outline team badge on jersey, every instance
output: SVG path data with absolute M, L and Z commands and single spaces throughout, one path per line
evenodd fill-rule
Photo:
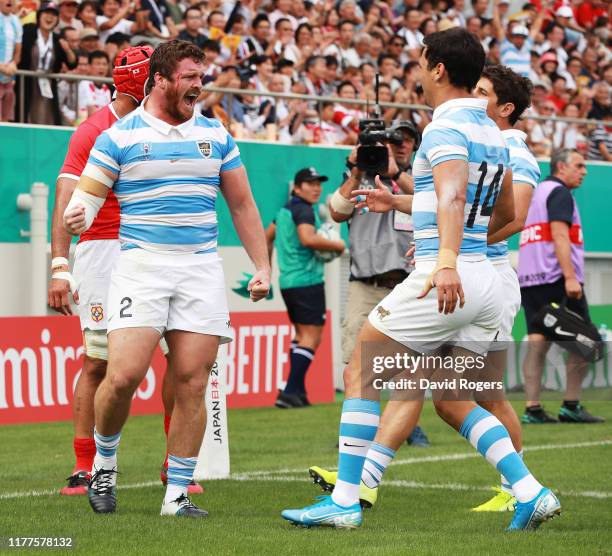
M 92 319 L 95 322 L 100 322 L 103 318 L 104 314 L 103 312 L 103 308 L 102 304 L 98 303 L 90 305 L 90 311 Z
M 210 157 L 212 153 L 212 142 L 210 141 L 198 141 L 197 143 L 199 151 L 204 158 L 210 158 Z

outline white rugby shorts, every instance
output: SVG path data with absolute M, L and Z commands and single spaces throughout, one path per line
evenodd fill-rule
M 382 333 L 412 350 L 421 353 L 431 353 L 444 344 L 453 344 L 479 354 L 485 353 L 498 331 L 503 307 L 502 293 L 498 274 L 488 259 L 476 260 L 460 257 L 457 262 L 457 266 L 465 296 L 465 304 L 463 308 L 457 307 L 453 313 L 447 315 L 438 312 L 437 288 L 432 289 L 424 299 L 417 299 L 417 295 L 422 292 L 426 280 L 436 266 L 436 259 L 417 260 L 415 270 L 374 308 L 368 316 L 369 322 Z
M 521 306 L 521 293 L 517 275 L 507 258 L 491 261 L 500 278 L 504 304 L 500 326 L 498 335 L 489 347 L 489 351 L 500 351 L 508 348 L 511 341 L 513 341 L 512 330 L 515 318 Z
M 157 328 L 162 334 L 170 330 L 180 330 L 219 336 L 221 344 L 230 342 L 233 338 L 225 289 L 224 276 L 221 260 L 217 253 L 197 254 L 175 254 L 155 253 L 141 249 L 131 249 L 121 252 L 112 274 L 108 302 L 109 309 L 108 332 L 122 328 L 143 327 Z
M 107 301 L 110 284 L 112 268 L 120 253 L 120 245 L 119 240 L 91 240 L 80 243 L 76 246 L 75 258 L 73 268 L 73 276 L 75 280 L 79 298 L 78 312 L 82 330 L 102 331 L 107 329 L 107 316 L 108 310 Z

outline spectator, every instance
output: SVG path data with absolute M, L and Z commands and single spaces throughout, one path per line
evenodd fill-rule
M 403 66 L 410 61 L 410 51 L 406 49 L 407 44 L 405 38 L 400 35 L 394 35 L 390 40 L 387 49 L 388 54 L 394 58 L 395 58 L 399 65 Z M 376 60 L 380 59 L 380 54 L 379 56 Z
M 58 96 L 62 120 L 62 124 L 68 126 L 76 126 L 80 121 L 77 104 L 78 102 L 78 92 L 79 82 L 61 80 L 58 84 Z M 67 73 L 86 76 L 90 74 L 89 57 L 87 53 L 82 51 L 77 53 L 77 66 L 71 70 L 67 70 Z M 86 109 L 82 113 L 83 118 L 87 117 Z
M 183 40 L 190 42 L 201 48 L 202 48 L 208 39 L 201 31 L 203 24 L 201 9 L 193 6 L 186 9 L 183 15 L 184 29 L 179 34 L 177 38 Z
M 580 186 L 586 174 L 586 166 L 583 156 L 572 150 L 567 149 L 554 152 L 551 158 L 551 176 L 538 185 L 534 193 L 520 241 L 518 273 L 521 290 L 522 304 L 527 322 L 528 348 L 523 367 L 527 403 L 522 423 L 544 423 L 557 422 L 556 418 L 547 413 L 540 403 L 540 393 L 544 361 L 551 344 L 535 317 L 540 310 L 549 303 L 560 303 L 566 299 L 568 309 L 578 314 L 586 321 L 590 321 L 588 305 L 584 292 L 584 247 L 579 210 L 571 192 Z M 567 384 L 563 404 L 559 410 L 558 419 L 563 422 L 582 423 L 604 422 L 602 418 L 591 416 L 580 403 L 582 383 L 588 368 L 587 360 L 570 351 L 567 362 Z
M 107 84 L 84 80 L 79 83 L 78 92 L 78 102 L 79 110 L 86 109 L 88 117 L 111 102 L 111 93 L 110 88 Z M 107 54 L 103 51 L 100 50 L 90 53 L 88 58 L 90 70 L 90 75 L 97 77 L 108 77 L 110 64 Z
M 23 29 L 23 44 L 21 60 L 18 67 L 23 69 L 54 73 L 58 73 L 64 64 L 69 69 L 75 68 L 77 61 L 76 56 L 65 40 L 52 33 L 58 24 L 59 16 L 58 5 L 53 2 L 43 2 L 37 12 L 37 24 L 26 24 Z M 25 121 L 29 123 L 61 125 L 61 115 L 57 90 L 57 82 L 42 78 L 24 78 L 24 107 Z
M 79 48 L 89 53 L 99 50 L 102 48 L 100 41 L 100 37 L 99 32 L 95 29 L 86 27 L 80 30 Z
M 275 0 L 276 9 L 269 14 L 269 18 L 271 26 L 275 26 L 277 21 L 280 19 L 286 19 L 289 23 L 293 32 L 297 29 L 298 23 L 295 17 L 291 13 L 291 8 L 292 0 Z
M 59 22 L 58 27 L 60 31 L 67 27 L 71 27 L 79 31 L 83 26 L 81 22 L 77 17 L 77 14 L 79 5 L 76 0 L 59 0 Z
M 355 24 L 350 21 L 341 21 L 339 25 L 339 38 L 338 42 L 331 45 L 324 52 L 325 55 L 333 55 L 339 62 L 342 69 L 350 67 L 358 68 L 361 62 L 357 53 L 353 47 L 353 43 L 355 31 Z
M 609 112 L 611 105 L 610 87 L 607 83 L 602 81 L 595 84 L 592 89 L 593 97 L 592 108 L 588 115 L 590 119 L 602 120 Z
M 77 18 L 81 23 L 81 27 L 85 28 L 89 28 L 97 30 L 97 24 L 96 20 L 97 14 L 97 9 L 98 3 L 94 0 L 83 0 L 79 5 L 77 11 Z
M 22 45 L 22 36 L 23 32 L 21 24 L 17 16 L 11 13 L 11 9 L 12 5 L 11 0 L 0 0 L 0 34 L 1 38 L 0 45 L 0 121 L 10 121 L 14 120 L 15 114 L 15 80 L 14 76 L 21 59 Z
M 325 84 L 324 80 L 326 72 L 325 57 L 314 55 L 307 58 L 307 59 L 304 65 L 304 73 L 302 79 L 306 87 L 307 94 L 314 95 L 325 96 Z
M 349 135 L 351 143 L 355 145 L 359 129 L 359 120 L 363 119 L 366 115 L 362 111 L 358 109 L 358 105 L 340 102 L 334 108 L 334 116 L 333 121 L 343 129 L 343 131 Z M 347 81 L 343 81 L 338 85 L 337 92 L 338 97 L 344 99 L 357 99 L 357 90 L 351 82 Z
M 312 142 L 316 144 L 333 145 L 347 144 L 349 138 L 348 134 L 343 131 L 341 127 L 334 123 L 334 104 L 331 102 L 322 102 L 320 110 L 320 120 L 307 126 L 309 131 L 312 135 Z
M 567 60 L 569 56 L 566 50 L 564 49 L 563 44 L 565 40 L 565 34 L 563 28 L 555 22 L 549 26 L 545 32 L 546 40 L 539 46 L 539 51 L 542 55 L 544 52 L 553 51 L 556 55 L 560 70 L 565 70 Z
M 275 59 L 285 58 L 285 51 L 294 43 L 294 31 L 289 20 L 285 18 L 279 18 L 275 24 L 275 32 L 273 52 Z
M 500 59 L 502 64 L 507 66 L 520 75 L 524 77 L 529 77 L 530 67 L 530 53 L 533 47 L 534 43 L 544 19 L 546 9 L 544 5 L 532 25 L 530 30 L 522 24 L 510 23 L 507 28 L 507 34 L 501 18 L 499 0 L 493 0 L 493 28 L 497 39 L 500 43 Z
M 608 107 L 607 112 L 601 115 L 602 124 L 597 126 L 592 132 L 589 139 L 589 160 L 612 162 L 612 108 Z
M 551 92 L 547 98 L 555 104 L 557 114 L 558 113 L 562 112 L 568 102 L 569 95 L 567 91 L 566 79 L 563 75 L 552 75 L 551 82 Z
M 258 91 L 267 91 L 270 79 L 274 70 L 274 67 L 270 57 L 265 55 L 254 58 L 254 62 L 256 74 L 252 78 L 250 82 L 254 89 Z
M 541 157 L 549 157 L 552 151 L 552 143 L 554 132 L 554 126 L 553 122 L 546 120 L 533 123 L 528 138 L 528 143 L 534 155 Z M 538 115 L 549 117 L 556 115 L 556 106 L 552 101 L 545 99 L 537 108 Z
M 555 130 L 553 138 L 553 150 L 570 149 L 576 150 L 586 156 L 587 139 L 583 132 L 583 128 L 580 124 L 563 122 L 555 122 Z M 576 118 L 580 117 L 579 108 L 574 104 L 567 104 L 563 110 L 562 116 L 570 118 Z
M 130 46 L 130 36 L 126 34 L 122 33 L 111 33 L 106 40 L 104 48 L 109 60 L 115 60 L 117 54 L 126 48 Z
M 134 35 L 145 31 L 145 28 L 141 28 L 140 24 L 129 20 L 128 17 L 133 16 L 134 12 L 134 4 L 126 0 L 118 1 L 120 0 L 101 0 L 100 7 L 103 14 L 96 17 L 96 22 L 100 36 L 100 41 L 104 44 L 109 36 L 115 32 L 119 32 L 130 35 Z
M 59 34 L 60 38 L 64 39 L 67 43 L 71 50 L 75 51 L 78 50 L 80 41 L 80 31 L 70 26 L 65 26 L 67 27 L 62 28 Z
M 316 255 L 316 250 L 341 253 L 346 249 L 343 241 L 324 238 L 316 233 L 321 224 L 315 205 L 321 196 L 322 183 L 329 179 L 321 175 L 313 168 L 304 168 L 296 173 L 291 199 L 278 213 L 275 220 L 266 231 L 270 256 L 274 244 L 277 249 L 277 257 L 280 273 L 279 282 L 283 299 L 287 307 L 289 319 L 296 328 L 290 355 L 290 373 L 285 389 L 279 393 L 275 405 L 280 408 L 295 408 L 310 405 L 306 396 L 305 376 L 321 341 L 326 315 L 323 262 Z
M 406 46 L 410 60 L 417 60 L 419 56 L 422 45 L 423 35 L 419 29 L 421 21 L 421 14 L 419 10 L 415 9 L 411 9 L 406 11 L 402 28 L 396 33 L 406 40 Z
M 164 40 L 169 38 L 176 37 L 178 33 L 165 0 L 140 0 L 142 10 L 148 12 L 148 19 L 146 22 L 146 34 L 151 37 Z
M 270 43 L 271 25 L 267 15 L 263 14 L 259 14 L 252 20 L 252 35 L 243 38 L 238 48 L 237 59 L 242 65 L 247 66 L 251 64 L 253 57 L 271 53 Z

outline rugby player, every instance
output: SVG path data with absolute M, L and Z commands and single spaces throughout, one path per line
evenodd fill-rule
M 87 496 L 95 513 L 113 513 L 116 509 L 117 448 L 133 395 L 146 373 L 154 350 L 162 334 L 168 343 L 175 399 L 168 441 L 169 459 L 167 487 L 161 510 L 162 515 L 202 518 L 209 514 L 192 503 L 187 495 L 206 425 L 204 395 L 209 372 L 215 360 L 219 345 L 232 340 L 221 260 L 218 255 L 215 200 L 219 190 L 223 193 L 238 233 L 256 270 L 248 286 L 254 302 L 266 297 L 269 290 L 270 272 L 264 231 L 235 142 L 219 122 L 194 114 L 194 107 L 202 88 L 204 52 L 187 41 L 173 40 L 159 45 L 151 56 L 149 76 L 152 91 L 139 107 L 99 136 L 64 214 L 64 227 L 73 235 L 88 230 L 111 188 L 117 196 L 120 208 L 120 254 L 112 273 L 108 301 L 108 328 L 109 360 L 107 373 L 95 396 L 95 440 L 97 449 Z
M 490 344 L 483 375 L 488 381 L 502 381 L 507 357 L 507 346 L 512 339 L 511 332 L 514 320 L 520 306 L 520 290 L 516 273 L 511 266 L 508 257 L 507 238 L 522 230 L 534 189 L 537 185 L 540 173 L 537 163 L 525 144 L 525 134 L 513 127 L 530 103 L 532 86 L 530 81 L 504 66 L 486 67 L 474 91 L 475 97 L 488 100 L 487 114 L 499 127 L 509 149 L 515 209 L 515 218 L 501 229 L 487 238 L 488 243 L 487 256 L 499 274 L 504 294 L 504 308 L 499 332 L 495 341 Z M 378 486 L 386 469 L 411 428 L 419 417 L 422 404 L 412 401 L 394 402 L 398 406 L 393 413 L 394 419 L 385 419 L 386 410 L 383 414 L 377 435 L 366 457 L 360 488 L 360 500 L 363 507 L 368 507 L 376 503 Z M 505 399 L 500 399 L 490 393 L 476 397 L 477 403 L 489 411 L 502 422 L 508 430 L 515 450 L 522 456 L 522 432 L 518 418 L 511 404 Z M 370 190 L 357 190 L 352 193 L 358 201 L 356 208 L 378 212 L 391 209 L 393 198 L 381 188 L 375 193 Z M 500 488 L 494 487 L 497 494 L 489 501 L 475 508 L 474 511 L 513 511 L 516 502 L 509 484 L 502 476 Z M 326 490 L 333 490 L 338 474 L 315 466 L 308 470 L 316 483 Z
M 72 288 L 74 300 L 77 304 L 84 342 L 84 364 L 75 386 L 73 402 L 74 439 L 73 446 L 76 460 L 73 472 L 67 480 L 68 484 L 60 490 L 60 495 L 85 495 L 96 449 L 93 437 L 94 421 L 94 395 L 106 371 L 108 357 L 107 332 L 107 297 L 112 267 L 119 253 L 119 207 L 115 196 L 111 191 L 89 230 L 82 234 L 77 245 L 73 270 L 74 276 L 70 273 L 68 263 L 71 235 L 64 230 L 62 220 L 63 214 L 98 136 L 115 122 L 135 109 L 145 96 L 145 88 L 149 73 L 149 58 L 154 50 L 149 46 L 125 48 L 116 58 L 113 71 L 113 79 L 117 94 L 113 101 L 80 124 L 71 137 L 67 154 L 56 183 L 56 197 L 52 220 L 52 276 L 48 296 L 49 307 L 65 315 L 72 315 L 69 296 Z M 173 396 L 169 374 L 165 373 L 162 385 L 162 397 L 165 409 L 164 427 L 167 435 L 172 408 Z M 202 487 L 194 482 L 190 487 L 190 493 L 202 492 Z
M 434 108 L 433 121 L 426 127 L 414 166 L 414 200 L 410 202 L 415 226 L 416 270 L 373 310 L 361 331 L 356 348 L 344 374 L 345 396 L 340 427 L 338 478 L 332 495 L 311 506 L 282 512 L 282 517 L 297 525 L 353 528 L 362 524 L 362 514 L 359 499 L 360 482 L 366 456 L 378 429 L 380 411 L 379 392 L 373 387 L 375 375 L 369 368 L 362 370 L 361 352 L 369 345 L 392 346 L 396 342 L 413 353 L 432 352 L 451 342 L 464 353 L 484 354 L 499 329 L 503 307 L 503 297 L 498 274 L 487 257 L 487 233 L 495 233 L 515 219 L 508 149 L 499 129 L 487 115 L 487 102 L 470 95 L 484 68 L 485 53 L 477 38 L 462 28 L 429 34 L 419 62 L 422 70 L 422 83 L 428 104 Z M 442 397 L 433 400 L 438 415 L 466 438 L 508 481 L 517 499 L 516 510 L 509 529 L 533 529 L 560 512 L 560 504 L 555 495 L 533 477 L 514 448 L 507 430 L 497 418 L 471 400 L 446 400 Z M 393 412 L 395 404 L 389 403 L 385 411 Z

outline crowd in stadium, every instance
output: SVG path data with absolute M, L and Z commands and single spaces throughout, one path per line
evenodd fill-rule
M 424 105 L 418 60 L 424 35 L 461 25 L 479 36 L 487 54 L 487 64 L 504 64 L 533 80 L 532 114 L 548 117 L 553 115 L 597 119 L 599 126 L 525 119 L 522 124 L 529 137 L 529 145 L 536 156 L 548 157 L 555 148 L 576 148 L 593 160 L 612 160 L 611 120 L 612 74 L 611 25 L 612 3 L 595 0 L 534 0 L 513 14 L 508 0 L 361 0 L 177 0 L 61 0 L 39 4 L 34 0 L 0 0 L 0 120 L 12 120 L 20 115 L 14 108 L 19 101 L 18 82 L 13 77 L 17 68 L 108 77 L 116 53 L 129 44 L 152 44 L 178 37 L 202 47 L 207 55 L 207 82 L 220 86 L 244 89 L 244 95 L 203 94 L 199 110 L 224 122 L 236 138 L 251 138 L 292 143 L 355 144 L 363 109 L 354 105 L 282 100 L 261 96 L 267 91 L 374 100 L 374 74 L 380 72 L 379 100 Z M 112 90 L 106 85 L 84 80 L 76 85 L 44 79 L 26 79 L 24 116 L 29 123 L 75 125 L 110 101 Z M 428 110 L 383 109 L 384 120 L 410 119 L 422 130 L 431 119 Z

